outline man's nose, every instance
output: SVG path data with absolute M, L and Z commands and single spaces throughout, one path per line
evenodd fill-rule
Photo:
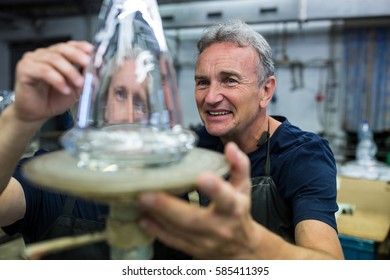
M 214 104 L 222 101 L 223 99 L 223 88 L 220 83 L 216 82 L 210 84 L 209 89 L 206 96 L 205 101 L 210 104 Z

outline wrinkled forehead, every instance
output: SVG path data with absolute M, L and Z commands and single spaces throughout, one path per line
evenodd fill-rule
M 219 69 L 220 72 L 223 69 L 243 69 L 241 70 L 248 69 L 246 70 L 256 69 L 257 64 L 259 59 L 256 51 L 251 47 L 240 47 L 239 45 L 232 43 L 215 43 L 206 48 L 199 56 L 196 65 L 196 71 L 199 72 Z

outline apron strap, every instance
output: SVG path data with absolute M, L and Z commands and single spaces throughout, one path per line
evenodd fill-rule
M 268 137 L 267 146 L 267 155 L 265 167 L 265 176 L 270 176 L 270 154 L 269 150 L 270 150 L 269 138 Z M 269 136 L 269 133 L 268 134 Z
M 270 131 L 269 118 L 268 121 L 268 129 L 266 134 L 267 136 L 267 152 L 265 168 L 265 176 L 270 176 L 270 140 Z
M 266 132 L 265 130 L 257 143 L 257 147 L 259 147 L 266 143 L 267 143 L 266 157 L 265 170 L 265 176 L 270 176 L 270 140 L 269 142 L 270 136 L 270 129 L 269 118 L 268 120 L 268 127 Z

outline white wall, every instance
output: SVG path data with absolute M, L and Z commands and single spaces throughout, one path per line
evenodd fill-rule
M 288 36 L 286 51 L 289 60 L 303 63 L 302 74 L 302 81 L 300 78 L 300 72 L 298 68 L 295 68 L 293 73 L 289 66 L 277 66 L 276 71 L 277 84 L 276 97 L 276 102 L 270 106 L 270 113 L 273 114 L 285 115 L 293 123 L 299 126 L 303 129 L 315 132 L 319 132 L 324 130 L 323 122 L 319 117 L 323 115 L 323 102 L 320 103 L 316 101 L 317 92 L 321 89 L 324 91 L 324 86 L 319 85 L 321 73 L 323 76 L 323 85 L 325 82 L 324 68 L 316 65 L 322 65 L 324 61 L 329 60 L 329 37 L 326 29 L 322 30 L 322 33 L 307 31 L 303 28 L 302 33 L 295 33 Z M 280 48 L 280 44 L 272 47 L 277 50 Z M 293 88 L 293 78 L 295 81 L 297 89 Z

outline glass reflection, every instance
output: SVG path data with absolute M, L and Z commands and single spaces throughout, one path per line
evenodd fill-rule
M 147 124 L 150 115 L 149 94 L 149 90 L 152 77 L 148 71 L 144 76 L 137 75 L 135 65 L 138 63 L 147 64 L 144 57 L 141 55 L 136 58 L 125 58 L 113 71 L 114 74 L 111 80 L 107 93 L 107 104 L 105 110 L 105 122 L 109 124 L 134 123 Z
M 196 142 L 196 136 L 190 131 L 182 128 L 181 106 L 177 88 L 175 73 L 164 35 L 156 0 L 108 0 L 103 2 L 99 18 L 100 24 L 94 39 L 95 51 L 89 68 L 85 74 L 85 84 L 80 100 L 76 126 L 62 137 L 61 142 L 65 149 L 79 159 L 79 165 L 102 171 L 114 171 L 128 168 L 156 166 L 178 162 L 183 156 L 193 148 Z

